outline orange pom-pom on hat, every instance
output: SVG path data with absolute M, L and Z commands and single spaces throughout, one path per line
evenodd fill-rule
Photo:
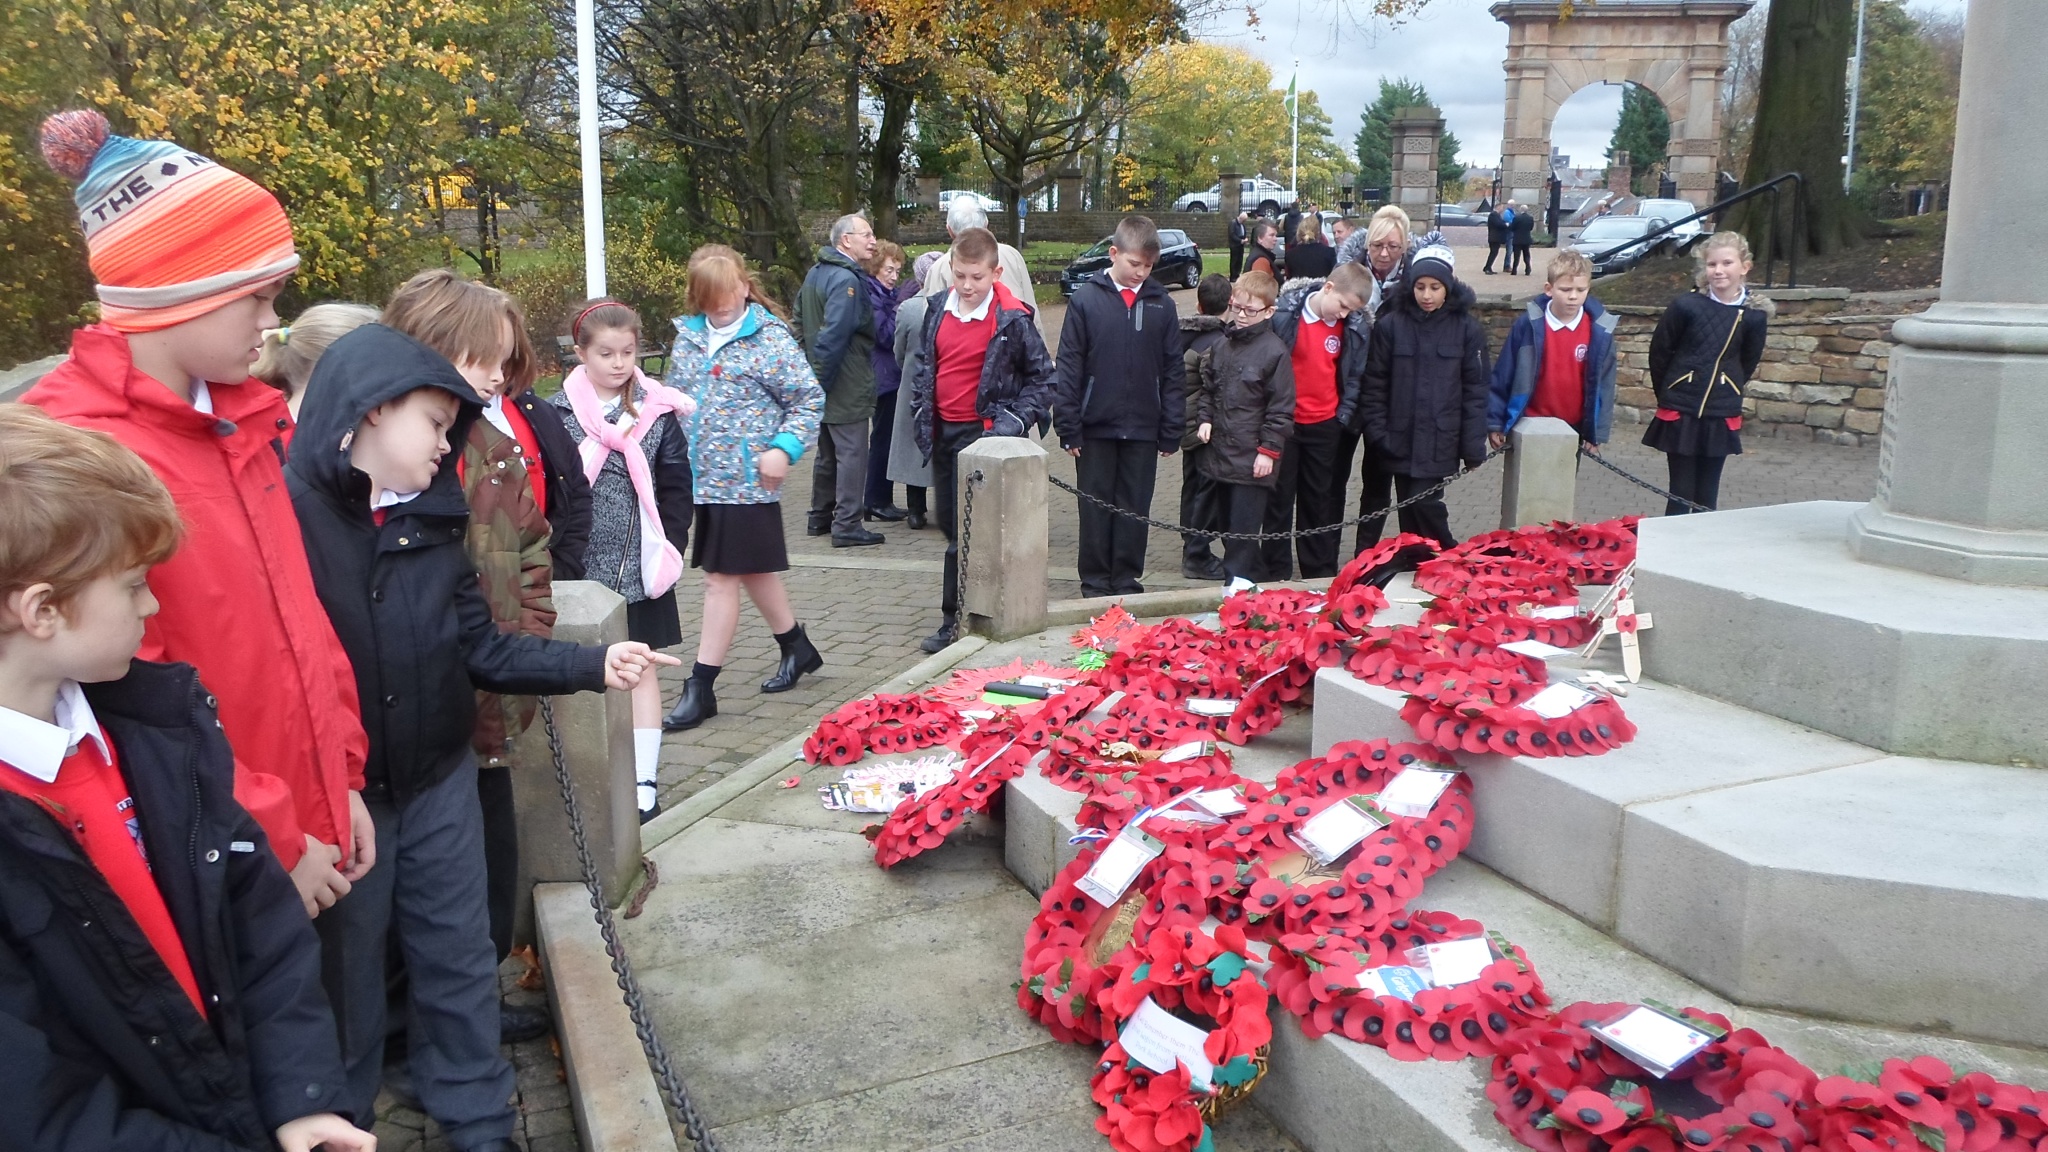
M 95 110 L 58 113 L 43 122 L 40 141 L 43 155 L 53 169 L 78 185 L 74 193 L 105 322 L 124 333 L 156 331 L 194 319 L 289 275 L 299 264 L 289 220 L 274 195 L 244 176 L 170 142 L 139 140 L 113 134 L 105 117 Z

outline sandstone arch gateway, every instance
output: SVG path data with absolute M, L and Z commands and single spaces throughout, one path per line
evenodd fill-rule
M 1489 12 L 1510 29 L 1506 63 L 1506 105 L 1502 152 L 1502 194 L 1528 203 L 1541 202 L 1551 171 L 1551 129 L 1559 109 L 1576 91 L 1595 83 L 1634 82 L 1653 92 L 1663 103 L 1672 121 L 1668 170 L 1681 196 L 1702 207 L 1711 202 L 1720 160 L 1720 89 L 1727 65 L 1727 27 L 1753 6 L 1753 0 L 1579 0 L 1569 18 L 1559 20 L 1560 0 L 1498 0 Z

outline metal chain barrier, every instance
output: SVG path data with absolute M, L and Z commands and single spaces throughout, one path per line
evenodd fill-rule
M 1490 450 L 1477 467 L 1463 469 L 1435 484 L 1387 507 L 1350 520 L 1342 520 L 1326 525 L 1297 529 L 1284 533 L 1237 533 L 1203 530 L 1199 534 L 1206 539 L 1261 541 L 1287 540 L 1341 531 L 1346 527 L 1384 518 L 1408 507 L 1439 495 L 1453 483 L 1484 468 L 1485 464 L 1504 453 L 1503 449 Z M 1117 507 L 1109 502 L 1085 492 L 1055 476 L 1048 476 L 1051 485 L 1120 516 L 1141 522 L 1152 528 L 1182 534 L 1193 531 L 1185 525 L 1165 522 Z M 963 572 L 964 568 L 964 539 L 963 535 Z
M 956 592 L 960 616 L 965 617 L 968 581 L 969 545 L 971 533 L 973 500 L 976 489 L 987 480 L 982 470 L 977 469 L 966 477 L 963 486 L 962 512 L 958 533 L 958 562 L 956 566 L 957 585 Z
M 1683 505 L 1693 512 L 1705 512 L 1714 510 L 1708 506 L 1677 495 L 1646 480 L 1630 473 L 1596 453 L 1589 450 L 1582 442 L 1579 448 L 1579 455 L 1620 476 L 1635 485 L 1673 502 Z
M 655 1029 L 630 962 L 619 942 L 616 924 L 603 895 L 597 867 L 589 847 L 582 814 L 554 717 L 551 697 L 541 696 L 539 704 L 557 780 L 584 883 L 613 970 L 649 1066 L 655 1074 L 664 1099 L 698 1152 L 718 1152 L 718 1147 L 691 1100 Z

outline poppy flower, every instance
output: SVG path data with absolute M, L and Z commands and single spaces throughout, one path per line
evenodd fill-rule
M 1628 1122 L 1629 1116 L 1613 1098 L 1592 1089 L 1581 1088 L 1570 1092 L 1551 1110 L 1559 1120 L 1591 1133 L 1602 1134 L 1619 1129 Z

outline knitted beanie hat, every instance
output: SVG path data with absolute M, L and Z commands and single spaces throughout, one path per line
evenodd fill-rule
M 63 112 L 45 119 L 39 143 L 49 166 L 78 186 L 74 193 L 105 322 L 124 333 L 157 331 L 194 319 L 283 278 L 299 266 L 290 223 L 274 196 L 255 182 L 171 142 L 139 140 L 112 134 L 108 120 L 96 110 Z
M 1416 250 L 1409 259 L 1407 277 L 1409 283 L 1424 277 L 1436 279 L 1448 287 L 1455 284 L 1455 257 L 1450 247 L 1439 244 L 1427 244 Z

